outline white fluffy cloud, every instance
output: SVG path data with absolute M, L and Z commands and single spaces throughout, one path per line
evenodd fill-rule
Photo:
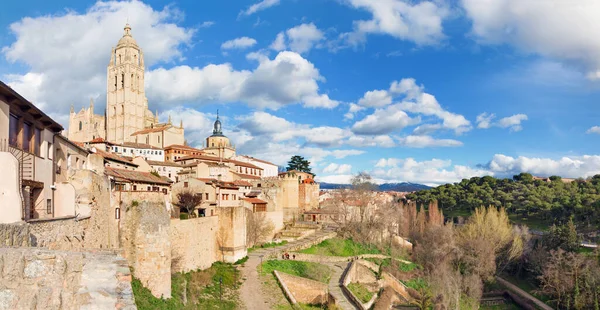
M 407 113 L 400 109 L 400 105 L 392 105 L 383 109 L 377 109 L 374 113 L 355 123 L 352 127 L 352 131 L 357 134 L 364 135 L 380 135 L 390 133 L 392 132 L 420 122 L 419 118 L 410 118 Z
M 496 174 L 508 175 L 517 174 L 521 172 L 527 172 L 534 175 L 545 176 L 558 175 L 558 176 L 574 178 L 592 176 L 596 174 L 600 174 L 600 156 L 596 155 L 590 155 L 563 157 L 557 160 L 548 158 L 535 158 L 520 156 L 516 158 L 500 154 L 496 154 L 488 164 L 488 169 Z
M 143 47 L 146 66 L 151 66 L 157 63 L 178 60 L 182 57 L 182 47 L 190 43 L 196 30 L 177 26 L 172 20 L 181 18 L 181 13 L 169 6 L 158 11 L 139 1 L 127 2 L 97 2 L 85 12 L 79 13 L 72 11 L 59 15 L 46 15 L 33 18 L 27 17 L 11 24 L 10 29 L 16 39 L 11 45 L 2 47 L 2 52 L 8 61 L 25 64 L 30 71 L 22 75 L 11 75 L 5 76 L 7 83 L 32 101 L 45 100 L 47 104 L 41 107 L 54 116 L 66 115 L 71 104 L 78 106 L 86 105 L 91 97 L 101 101 L 105 98 L 106 78 L 106 66 L 109 62 L 111 49 L 123 35 L 123 28 L 127 19 L 132 28 L 132 32 L 139 45 Z
M 307 53 L 314 47 L 320 47 L 319 43 L 323 41 L 325 37 L 322 31 L 318 29 L 314 23 L 305 23 L 289 29 L 284 32 L 280 32 L 270 47 L 278 52 L 287 49 L 299 53 Z
M 240 12 L 240 15 L 247 15 L 245 16 L 251 15 L 255 13 L 277 5 L 280 3 L 280 0 L 263 0 L 261 1 L 256 3 L 248 7 L 247 9 Z
M 422 1 L 418 2 L 402 0 L 389 0 L 383 1 L 361 0 L 346 0 L 345 2 L 354 8 L 366 10 L 371 13 L 373 19 L 354 21 L 354 31 L 342 34 L 341 38 L 346 44 L 355 45 L 365 42 L 368 34 L 386 34 L 398 39 L 411 41 L 419 45 L 430 45 L 439 43 L 444 37 L 442 23 L 449 13 L 447 8 L 443 5 L 441 1 Z
M 245 37 L 241 37 L 226 41 L 221 45 L 221 49 L 245 49 L 253 46 L 258 42 L 254 39 L 249 37 L 243 36 Z
M 397 139 L 400 145 L 413 148 L 438 147 L 458 147 L 464 144 L 460 141 L 452 139 L 437 139 L 427 135 L 410 135 L 405 137 L 400 137 Z
M 411 119 L 406 112 L 412 113 L 417 115 L 432 116 L 439 118 L 442 122 L 434 124 L 424 124 L 415 129 L 414 133 L 418 135 L 425 134 L 429 134 L 437 130 L 445 129 L 452 130 L 457 134 L 463 133 L 471 129 L 471 124 L 464 116 L 450 112 L 441 107 L 434 96 L 423 91 L 423 86 L 417 85 L 415 80 L 411 78 L 406 78 L 399 81 L 393 81 L 388 90 L 376 90 L 366 92 L 363 97 L 357 102 L 361 108 L 378 107 L 373 114 L 369 115 L 363 119 L 356 122 L 353 127 L 353 131 L 358 134 L 385 134 L 404 127 L 420 123 L 420 118 L 416 117 Z M 360 110 L 351 104 L 349 112 L 345 116 L 346 119 L 352 119 L 356 111 Z M 391 103 L 396 99 L 401 101 L 397 103 Z
M 253 54 L 252 58 L 259 62 L 257 68 L 252 71 L 236 71 L 230 64 L 208 65 L 202 68 L 185 66 L 177 66 L 169 69 L 159 68 L 147 74 L 147 87 L 149 96 L 164 103 L 189 101 L 210 102 L 244 102 L 253 107 L 276 109 L 288 104 L 303 103 L 307 107 L 334 108 L 340 103 L 331 99 L 325 94 L 319 94 L 318 82 L 324 81 L 317 68 L 310 62 L 297 53 L 285 51 L 280 53 L 272 60 L 263 55 Z
M 502 128 L 508 128 L 512 131 L 516 132 L 522 130 L 522 122 L 528 119 L 527 115 L 523 114 L 517 114 L 507 117 L 502 118 L 495 122 L 493 121 L 496 116 L 492 113 L 487 113 L 485 112 L 478 115 L 476 120 L 477 122 L 477 127 L 482 129 L 486 129 L 494 126 Z
M 348 174 L 351 172 L 352 166 L 348 164 L 343 164 L 331 163 L 323 169 L 323 173 L 338 174 Z
M 433 159 L 419 162 L 413 158 L 399 159 L 401 158 L 382 158 L 376 163 L 375 168 L 371 173 L 374 178 L 380 182 L 409 182 L 420 183 L 430 185 L 437 185 L 455 182 L 465 178 L 469 178 L 475 176 L 490 175 L 494 173 L 478 168 L 473 168 L 461 165 L 453 165 L 450 160 Z
M 522 51 L 564 60 L 574 60 L 586 65 L 591 77 L 597 77 L 600 69 L 600 41 L 596 40 L 600 35 L 600 24 L 596 21 L 600 20 L 600 2 L 592 0 L 584 0 L 575 2 L 559 0 L 531 1 L 512 0 L 461 0 L 468 17 L 472 20 L 472 33 L 479 42 L 485 44 L 510 44 Z
M 594 126 L 590 128 L 585 132 L 588 134 L 600 134 L 600 126 Z

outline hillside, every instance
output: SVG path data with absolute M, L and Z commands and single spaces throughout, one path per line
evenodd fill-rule
M 403 182 L 401 183 L 387 183 L 381 184 L 377 186 L 377 190 L 382 191 L 391 191 L 408 192 L 431 189 L 431 187 L 421 184 Z M 324 183 L 320 183 L 320 189 L 333 189 L 348 188 L 352 185 L 348 184 Z
M 408 195 L 407 198 L 420 203 L 426 203 L 433 200 L 437 200 L 445 215 L 469 215 L 476 207 L 493 205 L 505 207 L 512 218 L 518 221 L 526 219 L 536 219 L 537 223 L 531 223 L 546 227 L 554 223 L 559 223 L 567 221 L 569 217 L 573 216 L 579 227 L 598 227 L 600 223 L 600 174 L 586 180 L 563 179 L 557 176 L 550 177 L 548 181 L 534 179 L 531 174 L 522 173 L 510 179 L 499 179 L 488 176 L 465 179 L 458 183 L 442 185 L 428 190 L 424 190 Z

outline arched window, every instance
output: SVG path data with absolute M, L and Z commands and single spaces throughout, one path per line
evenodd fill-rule
M 116 91 L 117 89 L 117 84 L 118 82 L 116 74 L 115 76 L 115 82 L 114 85 Z
M 82 129 L 82 123 L 80 120 L 79 125 L 79 131 L 83 130 Z
M 122 61 L 121 54 L 118 55 L 119 63 L 120 65 Z
M 131 74 L 131 78 L 130 83 L 132 89 L 134 89 L 134 76 L 135 75 Z
M 124 73 L 122 73 L 121 88 L 125 88 L 124 87 L 125 84 Z

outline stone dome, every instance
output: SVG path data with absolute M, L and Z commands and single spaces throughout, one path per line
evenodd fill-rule
M 124 32 L 123 36 L 118 42 L 117 47 L 126 46 L 133 46 L 137 47 L 137 43 L 135 39 L 131 36 L 131 28 L 128 22 L 124 28 Z

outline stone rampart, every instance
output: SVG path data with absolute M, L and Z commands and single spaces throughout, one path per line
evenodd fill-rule
M 219 229 L 217 233 L 218 255 L 218 259 L 229 263 L 233 263 L 247 255 L 246 238 L 246 208 L 242 207 L 217 207 L 218 213 Z
M 328 285 L 320 282 L 305 278 L 295 276 L 285 273 L 277 271 L 274 271 L 275 276 L 280 283 L 292 304 L 300 303 L 311 304 L 326 304 L 333 302 L 333 298 L 328 294 Z
M 96 253 L 72 252 L 45 250 L 34 248 L 0 248 L 0 309 L 77 309 L 91 307 L 106 309 L 135 309 L 131 286 L 131 277 L 125 260 L 112 252 Z
M 120 192 L 118 199 L 122 214 L 121 225 L 121 244 L 128 262 L 134 271 L 134 276 L 140 280 L 144 287 L 148 288 L 155 297 L 171 298 L 171 254 L 170 231 L 170 215 L 165 206 L 163 194 L 159 192 Z
M 172 260 L 171 273 L 182 272 L 187 272 L 192 270 L 209 268 L 217 259 L 217 244 L 218 222 L 218 216 L 195 218 L 186 220 L 172 219 L 170 221 L 171 254 Z

